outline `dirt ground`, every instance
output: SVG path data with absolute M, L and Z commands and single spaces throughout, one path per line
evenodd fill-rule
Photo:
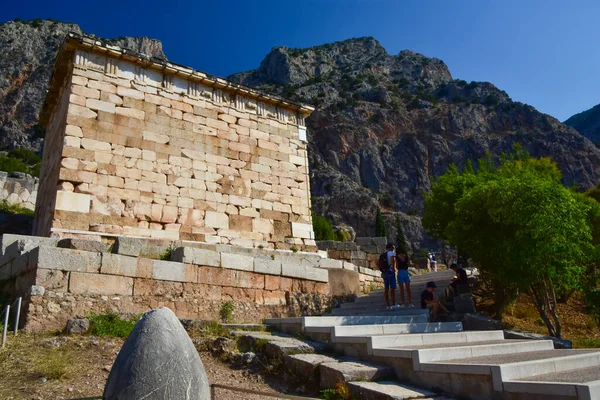
M 600 328 L 598 322 L 590 315 L 585 312 L 585 305 L 581 295 L 576 293 L 565 303 L 558 305 L 559 315 L 561 319 L 563 331 L 563 338 L 567 339 L 572 341 L 575 348 L 596 348 L 600 347 Z M 514 329 L 548 335 L 548 331 L 540 316 L 530 298 L 525 295 L 521 295 L 513 305 L 507 307 L 504 314 L 503 323 L 507 328 Z
M 101 396 L 112 364 L 124 340 L 120 338 L 83 336 L 65 336 L 31 335 L 20 333 L 15 337 L 9 335 L 6 347 L 0 350 L 0 399 L 37 399 L 41 400 L 54 399 L 73 399 L 86 397 Z M 235 369 L 215 358 L 210 353 L 200 352 L 208 376 L 209 382 L 273 393 L 287 388 L 274 377 L 253 373 L 245 369 Z M 263 396 L 245 394 L 219 389 L 216 389 L 216 399 L 264 400 L 272 398 Z

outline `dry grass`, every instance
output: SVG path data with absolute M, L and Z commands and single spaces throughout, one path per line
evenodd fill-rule
M 587 347 L 600 347 L 600 331 L 598 323 L 593 317 L 585 313 L 585 307 L 581 295 L 575 293 L 566 304 L 559 304 L 559 314 L 563 328 L 563 338 L 573 341 L 574 347 L 580 348 Z M 507 308 L 504 315 L 503 323 L 509 328 L 532 332 L 547 335 L 548 332 L 544 324 L 535 307 L 528 296 L 521 295 L 515 303 Z
M 50 335 L 32 335 L 21 333 L 16 337 L 9 335 L 6 347 L 0 350 L 0 370 L 2 374 L 0 381 L 0 398 L 30 399 L 35 398 L 74 398 L 101 395 L 108 373 L 116 355 L 123 342 L 121 338 L 109 338 L 99 339 L 94 337 L 80 336 L 59 337 Z

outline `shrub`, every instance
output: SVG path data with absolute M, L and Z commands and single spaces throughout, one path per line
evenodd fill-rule
M 41 163 L 41 157 L 32 151 L 27 149 L 17 148 L 10 151 L 0 156 L 0 171 L 4 171 L 8 173 L 16 172 L 20 172 L 32 175 L 33 176 L 39 176 L 39 174 Z
M 21 205 L 10 205 L 6 200 L 2 200 L 1 202 L 0 200 L 0 213 L 20 214 L 32 217 L 34 216 L 34 211 L 20 206 Z
M 331 223 L 325 218 L 321 216 L 318 216 L 313 213 L 312 219 L 313 223 L 313 230 L 315 235 L 315 239 L 320 241 L 323 240 L 335 240 L 335 233 Z
M 494 94 L 490 94 L 485 98 L 484 103 L 485 105 L 490 106 L 494 106 L 498 104 L 499 104 L 499 100 L 497 96 Z
M 381 195 L 380 195 L 379 199 L 379 203 L 385 207 L 388 208 L 394 208 L 395 204 L 395 200 L 393 194 L 389 192 L 388 192 Z
M 88 332 L 90 335 L 101 336 L 109 336 L 127 338 L 140 318 L 140 315 L 127 319 L 121 319 L 116 313 L 110 313 L 108 314 L 91 314 L 88 318 L 90 322 L 90 328 Z
M 36 357 L 34 360 L 34 365 L 35 373 L 48 379 L 57 380 L 67 378 L 72 371 L 73 357 L 70 352 L 62 349 L 52 349 L 41 354 L 36 353 Z
M 221 320 L 225 323 L 232 323 L 233 321 L 233 313 L 235 309 L 235 307 L 232 301 L 226 301 L 221 307 L 220 312 L 220 316 Z

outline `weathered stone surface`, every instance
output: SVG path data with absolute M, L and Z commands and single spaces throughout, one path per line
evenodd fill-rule
M 493 319 L 475 314 L 466 314 L 462 320 L 464 330 L 501 330 L 502 326 L 501 322 Z
M 123 236 L 117 237 L 113 248 L 113 252 L 118 254 L 137 257 L 146 245 L 146 240 L 142 239 Z
M 80 318 L 82 319 L 69 319 L 67 322 L 66 329 L 65 327 L 65 332 L 71 334 L 79 334 L 86 333 L 89 329 L 89 320 L 85 318 Z
M 504 330 L 504 339 L 519 339 L 542 340 L 552 340 L 554 344 L 554 349 L 573 349 L 572 341 L 565 339 L 560 339 L 553 337 L 527 332 L 523 332 L 511 330 Z
M 380 382 L 352 382 L 348 383 L 348 387 L 351 393 L 357 398 L 363 400 L 393 400 L 416 399 L 422 399 L 435 397 L 435 399 L 444 400 L 443 398 L 436 396 L 436 393 L 431 391 L 417 388 L 391 381 L 382 381 Z
M 367 381 L 375 381 L 389 379 L 394 376 L 393 369 L 387 366 L 383 366 L 364 362 L 337 362 L 333 363 L 324 363 L 319 366 L 320 372 L 320 385 L 321 389 L 334 388 L 338 382 Z
M 312 280 L 322 282 L 328 282 L 328 270 L 303 265 L 299 265 L 293 262 L 284 262 L 282 265 L 282 276 L 292 277 L 301 279 Z
M 59 240 L 57 247 L 63 248 L 67 248 L 85 251 L 94 252 L 106 252 L 108 246 L 104 243 L 100 241 L 99 241 L 68 238 Z
M 76 294 L 88 294 L 111 295 L 125 295 L 129 296 L 133 294 L 133 278 L 109 275 L 104 275 L 92 273 L 87 273 L 73 272 L 70 274 L 69 287 L 69 292 Z
M 252 256 L 248 256 L 239 254 L 227 253 L 221 253 L 221 266 L 224 268 L 240 270 L 247 271 L 253 271 L 254 267 L 254 259 Z
M 188 247 L 180 247 L 172 251 L 172 260 L 196 265 L 217 267 L 221 266 L 221 254 L 216 251 L 207 249 Z
M 122 347 L 113 365 L 105 386 L 103 399 L 171 399 L 210 400 L 209 382 L 201 360 L 192 342 L 179 321 L 172 311 L 166 308 L 160 308 L 146 313 L 138 323 Z
M 267 274 L 272 275 L 281 275 L 282 267 L 281 261 L 275 260 L 269 257 L 255 257 L 254 260 L 254 272 Z
M 360 284 L 359 273 L 348 269 L 329 269 L 328 275 L 330 294 L 334 296 L 343 296 L 358 295 L 360 292 Z
M 309 386 L 315 385 L 319 385 L 320 381 L 320 372 L 319 365 L 323 363 L 330 363 L 339 362 L 336 359 L 325 355 L 317 354 L 307 354 L 284 355 L 284 363 L 285 367 Z
M 185 282 L 186 281 L 184 264 L 179 262 L 175 262 L 158 260 L 153 260 L 153 279 L 162 280 Z
M 30 256 L 32 260 L 37 260 L 37 264 L 38 268 L 51 269 L 56 269 L 66 271 L 71 271 L 95 273 L 99 272 L 101 264 L 101 254 L 78 250 L 59 248 L 44 246 L 40 246 L 30 252 Z

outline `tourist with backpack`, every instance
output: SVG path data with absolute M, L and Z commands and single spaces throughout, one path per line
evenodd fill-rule
M 398 272 L 398 279 L 397 279 L 400 291 L 400 300 L 401 302 L 400 307 L 406 307 L 410 308 L 414 307 L 412 300 L 412 296 L 410 284 L 410 276 L 408 270 L 410 262 L 407 252 L 403 249 L 398 248 L 396 252 L 396 261 Z M 405 289 L 408 301 L 405 303 Z
M 386 251 L 380 255 L 379 262 L 379 267 L 384 283 L 384 293 L 387 310 L 400 307 L 396 305 L 395 294 L 395 290 L 397 286 L 395 273 L 396 269 L 396 256 L 394 250 L 394 244 L 390 241 L 386 246 Z M 391 305 L 389 298 L 391 295 Z

